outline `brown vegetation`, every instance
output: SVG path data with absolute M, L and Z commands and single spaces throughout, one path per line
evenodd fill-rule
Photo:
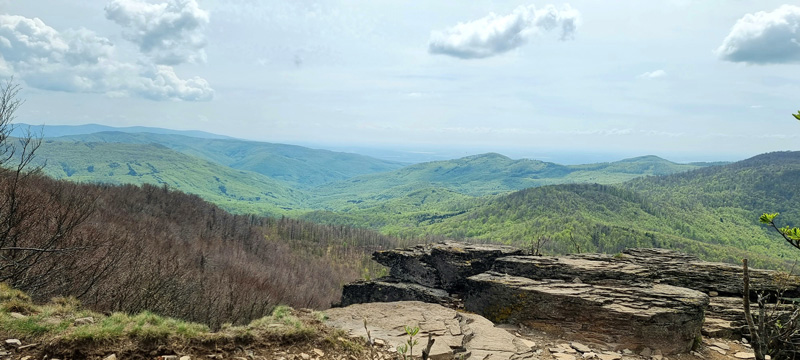
M 368 263 L 367 253 L 396 245 L 394 240 L 370 231 L 338 226 L 324 226 L 296 220 L 232 215 L 194 196 L 156 186 L 105 186 L 67 183 L 38 176 L 28 176 L 17 193 L 18 212 L 26 215 L 22 222 L 8 227 L 14 239 L 13 245 L 1 248 L 0 279 L 42 300 L 57 295 L 78 297 L 82 302 L 99 311 L 139 312 L 145 310 L 207 324 L 216 327 L 225 322 L 243 323 L 268 314 L 276 304 L 287 304 L 295 307 L 324 308 L 339 299 L 342 284 L 360 277 Z M 0 176 L 0 190 L 10 186 L 9 176 Z

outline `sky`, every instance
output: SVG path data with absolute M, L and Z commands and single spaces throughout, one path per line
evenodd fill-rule
M 800 5 L 770 0 L 617 0 L 597 1 L 329 0 L 321 2 L 305 0 L 0 0 L 0 78 L 12 78 L 22 86 L 25 103 L 18 113 L 18 122 L 53 125 L 94 123 L 115 126 L 146 126 L 200 130 L 247 139 L 365 152 L 377 150 L 431 157 L 464 155 L 492 151 L 508 155 L 571 163 L 653 154 L 677 161 L 738 160 L 768 151 L 799 150 L 800 124 L 790 115 L 800 110 Z

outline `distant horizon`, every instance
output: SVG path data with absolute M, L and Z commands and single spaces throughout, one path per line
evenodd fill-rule
M 349 144 L 273 141 L 242 138 L 196 129 L 176 129 L 153 126 L 114 126 L 95 123 L 77 124 L 60 124 L 56 125 L 15 123 L 21 127 L 42 127 L 77 128 L 89 126 L 96 126 L 119 130 L 139 128 L 151 128 L 186 136 L 190 133 L 203 133 L 225 139 L 293 145 L 317 149 L 358 154 L 384 160 L 402 162 L 411 164 L 426 162 L 451 160 L 476 155 L 491 153 L 497 153 L 515 160 L 528 159 L 555 163 L 565 165 L 573 165 L 620 161 L 627 159 L 653 155 L 672 162 L 682 164 L 698 162 L 734 162 L 744 160 L 764 153 L 794 150 L 775 150 L 753 154 L 732 154 L 696 155 L 673 153 L 662 154 L 656 153 L 613 152 L 593 151 L 573 151 L 554 149 L 494 148 L 482 146 L 469 148 L 467 147 L 426 145 L 406 146 L 370 144 Z M 93 132 L 75 132 L 74 135 L 88 134 Z M 44 133 L 45 137 L 59 137 L 68 135 L 49 136 Z

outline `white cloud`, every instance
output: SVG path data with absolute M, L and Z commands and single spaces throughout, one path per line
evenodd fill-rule
M 153 4 L 138 0 L 112 0 L 105 8 L 106 18 L 113 21 L 126 29 L 122 36 L 139 46 L 140 51 L 150 56 L 158 64 L 175 65 L 188 62 L 205 62 L 206 56 L 204 49 L 206 42 L 204 30 L 209 22 L 209 13 L 200 8 L 196 0 L 169 0 L 163 3 Z
M 188 101 L 209 100 L 213 97 L 214 92 L 206 81 L 196 77 L 185 80 L 178 78 L 170 66 L 156 66 L 144 63 L 131 63 L 114 60 L 114 46 L 109 39 L 102 37 L 87 29 L 70 29 L 60 32 L 47 25 L 40 19 L 11 15 L 0 15 L 0 73 L 9 73 L 17 76 L 28 85 L 37 88 L 56 91 L 109 94 L 114 96 L 135 95 L 158 100 L 184 100 Z
M 638 78 L 645 79 L 654 79 L 661 78 L 667 76 L 667 74 L 664 70 L 660 69 L 654 71 L 642 73 L 643 74 L 638 75 Z
M 743 18 L 739 19 L 716 52 L 720 58 L 727 61 L 754 64 L 767 64 L 800 62 L 800 6 L 784 5 L 771 12 L 758 12 L 754 14 L 746 14 Z
M 429 52 L 433 54 L 441 54 L 466 59 L 484 58 L 494 56 L 514 49 L 524 44 L 533 36 L 560 28 L 560 40 L 572 39 L 580 21 L 580 13 L 566 4 L 561 10 L 550 4 L 537 10 L 534 5 L 518 6 L 511 14 L 502 16 L 492 13 L 480 19 L 458 24 L 445 30 L 432 32 L 429 42 Z
M 142 96 L 156 100 L 164 100 L 177 99 L 191 101 L 207 101 L 213 98 L 214 93 L 207 81 L 199 77 L 195 77 L 185 80 L 178 77 L 171 66 L 161 65 L 157 65 L 151 69 L 148 69 L 143 73 L 140 82 L 139 92 Z

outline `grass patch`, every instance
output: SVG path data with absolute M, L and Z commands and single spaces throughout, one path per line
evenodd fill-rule
M 0 285 L 0 335 L 18 338 L 30 342 L 39 342 L 90 345 L 95 344 L 115 344 L 130 341 L 140 344 L 169 342 L 187 340 L 202 343 L 218 341 L 233 341 L 237 343 L 251 343 L 263 338 L 285 342 L 305 341 L 320 335 L 319 329 L 325 317 L 324 313 L 297 311 L 287 306 L 276 306 L 270 315 L 256 320 L 245 326 L 224 325 L 220 331 L 212 333 L 206 325 L 166 317 L 147 311 L 132 315 L 121 313 L 105 315 L 82 309 L 80 301 L 74 298 L 64 297 L 53 298 L 49 303 L 40 305 L 32 303 L 27 295 L 22 292 L 12 289 L 4 284 Z M 326 341 L 350 352 L 356 352 L 362 349 L 356 342 L 341 339 L 347 337 L 337 333 L 335 336 L 326 336 Z M 91 318 L 92 321 L 76 323 L 78 318 Z M 31 315 L 21 316 L 12 312 Z
M 276 307 L 270 316 L 265 317 L 252 321 L 246 328 L 256 331 L 263 332 L 269 335 L 281 337 L 288 339 L 309 338 L 317 334 L 315 327 L 306 324 L 293 314 L 294 310 L 290 307 L 281 305 Z
M 27 302 L 31 301 L 30 297 L 22 291 L 12 288 L 8 284 L 4 283 L 0 283 L 0 302 L 4 303 L 15 299 Z
M 40 316 L 30 316 L 20 319 L 12 317 L 8 314 L 0 314 L 0 327 L 10 335 L 15 337 L 24 338 L 34 338 L 61 332 L 69 326 L 69 322 L 49 320 Z

